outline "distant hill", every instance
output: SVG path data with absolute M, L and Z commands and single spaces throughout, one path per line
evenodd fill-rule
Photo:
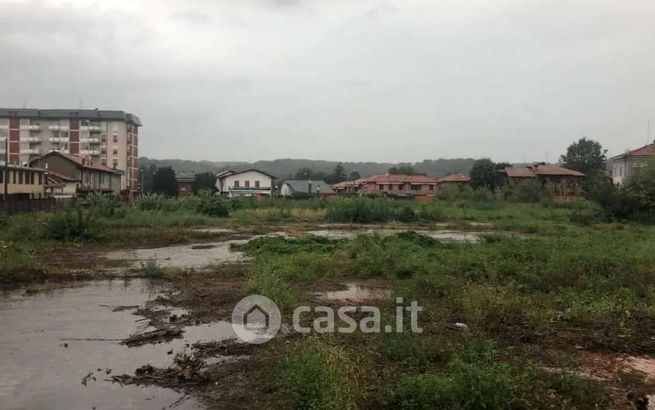
M 217 172 L 229 168 L 242 168 L 253 167 L 271 174 L 281 179 L 288 178 L 302 168 L 308 168 L 314 171 L 328 173 L 332 172 L 339 161 L 334 161 L 299 159 L 282 159 L 258 161 L 252 163 L 244 162 L 229 162 L 195 161 L 176 159 L 152 159 L 143 157 L 139 159 L 141 167 L 149 167 L 152 163 L 157 167 L 171 166 L 176 172 L 192 173 Z M 347 174 L 356 170 L 363 177 L 387 172 L 390 167 L 401 165 L 411 165 L 416 172 L 424 173 L 436 177 L 444 176 L 450 173 L 461 173 L 468 174 L 475 160 L 471 158 L 458 158 L 456 159 L 443 159 L 425 160 L 414 163 L 389 163 L 367 162 L 341 162 Z

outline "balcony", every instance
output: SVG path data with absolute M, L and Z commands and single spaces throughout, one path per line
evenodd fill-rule
M 99 138 L 92 137 L 90 138 L 82 138 L 81 137 L 80 142 L 84 143 L 97 144 L 101 142 Z
M 87 155 L 96 156 L 100 155 L 100 151 L 98 150 L 81 150 L 80 153 L 82 155 Z
M 20 128 L 22 130 L 36 131 L 40 131 L 41 129 L 41 125 L 39 124 L 30 124 L 28 125 L 21 125 Z
M 90 132 L 100 132 L 101 130 L 101 126 L 99 125 L 88 125 L 87 128 Z
M 69 130 L 69 126 L 63 125 L 49 125 L 48 128 L 49 130 L 54 131 L 67 131 Z
M 20 150 L 20 154 L 40 154 L 40 150 L 36 149 L 30 148 L 28 149 L 22 149 Z
M 69 138 L 67 137 L 50 137 L 49 140 L 49 142 L 60 143 L 65 143 L 69 142 Z
M 49 149 L 48 153 L 49 152 L 56 152 L 69 153 L 69 150 L 67 149 Z
M 41 143 L 41 138 L 39 137 L 24 137 L 20 138 L 21 143 L 22 142 L 39 143 Z

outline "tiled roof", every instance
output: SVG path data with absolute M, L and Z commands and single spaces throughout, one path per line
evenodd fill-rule
M 468 176 L 464 175 L 460 173 L 456 173 L 454 174 L 450 174 L 437 180 L 439 183 L 460 182 L 469 182 L 471 178 Z
M 29 162 L 32 163 L 41 158 L 53 155 L 58 155 L 75 163 L 82 168 L 91 169 L 103 172 L 118 174 L 122 174 L 122 171 L 115 169 L 110 168 L 76 156 L 68 154 L 58 151 L 52 151 Z
M 655 156 L 655 144 L 650 144 L 631 151 L 630 150 L 628 154 L 634 156 Z
M 536 176 L 536 175 L 531 167 L 523 166 L 512 166 L 504 168 L 508 177 L 513 178 L 532 178 Z
M 505 168 L 505 172 L 509 178 L 533 178 L 538 175 L 549 176 L 557 175 L 580 176 L 585 176 L 583 173 L 554 164 L 546 164 L 540 163 L 538 164 L 523 166 L 511 166 Z
M 363 183 L 404 183 L 429 184 L 431 183 L 436 184 L 438 179 L 430 177 L 423 175 L 416 175 L 394 174 L 382 174 L 368 177 L 369 178 L 364 178 Z
M 584 174 L 578 171 L 570 169 L 554 164 L 539 164 L 535 166 L 536 170 L 536 175 L 560 175 L 581 176 L 585 176 Z

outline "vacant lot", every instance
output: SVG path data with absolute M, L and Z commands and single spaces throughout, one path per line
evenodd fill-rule
M 646 408 L 649 394 L 655 394 L 655 292 L 655 227 L 630 223 L 607 223 L 597 219 L 593 204 L 509 203 L 500 201 L 452 200 L 422 204 L 391 200 L 289 201 L 222 203 L 206 197 L 184 202 L 150 197 L 129 206 L 97 198 L 53 214 L 17 216 L 2 220 L 0 273 L 4 287 L 26 286 L 30 290 L 57 287 L 80 280 L 143 277 L 156 282 L 159 290 L 149 302 L 135 301 L 134 313 L 157 331 L 123 336 L 136 346 L 191 337 L 203 323 L 216 325 L 230 319 L 231 308 L 242 297 L 254 293 L 268 296 L 280 306 L 286 327 L 273 341 L 260 346 L 236 344 L 231 337 L 191 341 L 188 346 L 171 345 L 170 363 L 149 361 L 133 373 L 111 374 L 124 385 L 154 385 L 186 392 L 204 407 L 222 408 L 229 399 L 234 407 L 315 408 L 501 409 L 508 408 Z M 411 333 L 407 319 L 402 333 L 298 334 L 289 329 L 292 312 L 297 305 L 378 306 L 385 321 L 394 317 L 397 297 L 424 307 L 418 318 L 423 333 Z M 194 265 L 205 257 L 211 266 Z M 101 365 L 111 367 L 111 356 Z

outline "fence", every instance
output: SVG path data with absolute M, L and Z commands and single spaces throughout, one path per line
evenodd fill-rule
M 10 215 L 20 213 L 25 213 L 44 212 L 51 211 L 59 207 L 64 205 L 70 201 L 69 199 L 57 199 L 53 198 L 37 199 L 12 199 L 10 198 L 6 200 L 0 200 L 0 214 Z

